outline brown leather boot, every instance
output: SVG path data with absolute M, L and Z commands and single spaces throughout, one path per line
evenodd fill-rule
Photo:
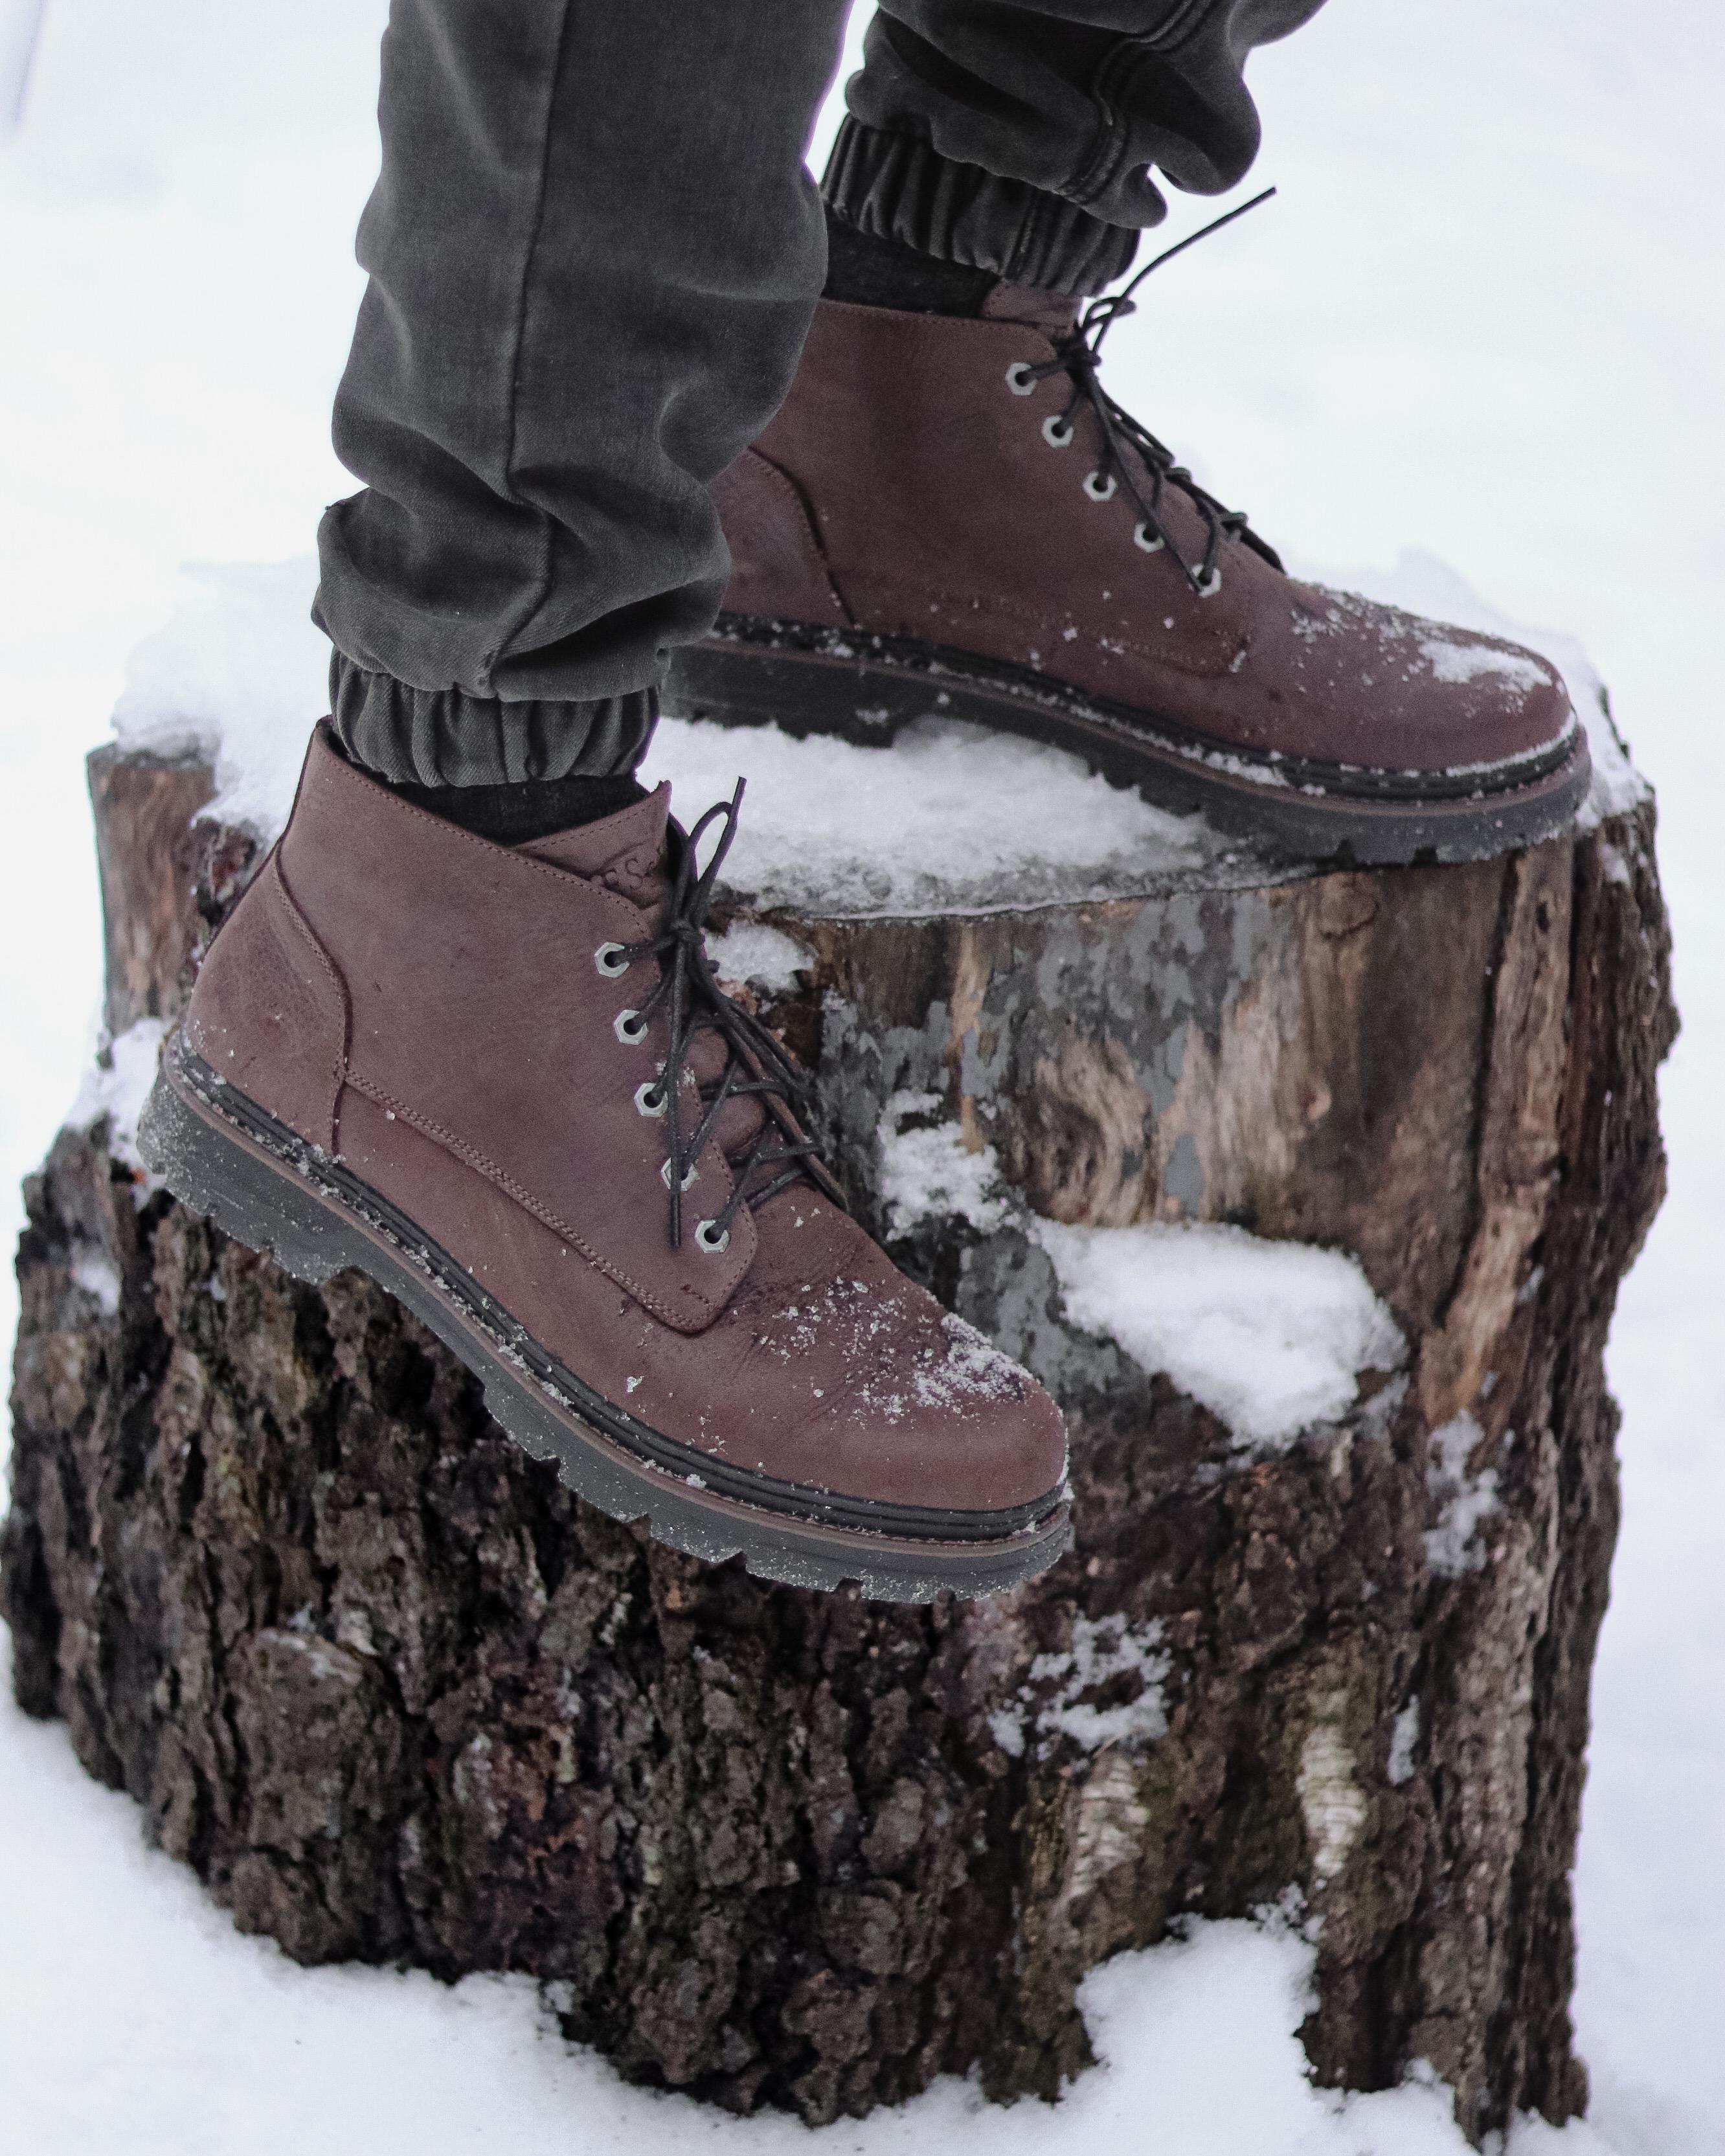
M 668 823 L 668 788 L 603 820 L 516 850 L 494 845 L 403 801 L 348 764 L 320 728 L 288 828 L 214 943 L 157 1081 L 140 1135 L 144 1156 L 178 1197 L 311 1281 L 357 1265 L 398 1296 L 484 1379 L 488 1405 L 509 1433 L 595 1504 L 683 1550 L 785 1581 L 910 1600 L 1004 1589 L 1047 1567 L 1069 1540 L 1061 1418 L 1034 1381 L 897 1271 L 848 1214 L 794 1112 L 803 1078 L 771 1035 L 717 991 L 701 946 L 702 918 L 736 806 L 711 811 L 689 839 Z M 694 845 L 711 820 L 724 824 L 715 858 L 698 871 Z
M 975 319 L 822 301 L 789 398 L 757 443 L 721 475 L 716 491 L 735 570 L 714 636 L 675 658 L 665 701 L 682 713 L 884 742 L 909 720 L 935 713 L 1003 726 L 1076 752 L 1117 782 L 1297 857 L 1383 862 L 1483 857 L 1564 829 L 1589 780 L 1586 741 L 1555 670 L 1530 651 L 1292 579 L 1241 517 L 1223 510 L 1099 387 L 1095 354 L 1111 316 L 1101 301 L 1079 323 L 1070 300 L 999 285 Z

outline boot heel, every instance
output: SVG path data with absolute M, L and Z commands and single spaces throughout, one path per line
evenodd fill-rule
M 716 638 L 706 644 L 680 649 L 673 655 L 663 694 L 664 708 L 677 716 L 738 727 L 771 726 L 793 737 L 835 737 L 864 747 L 889 747 L 904 727 L 917 719 L 952 715 L 948 693 L 910 674 L 900 678 L 827 652 L 757 643 L 732 648 Z
M 320 1285 L 364 1260 L 365 1250 L 291 1168 L 269 1167 L 187 1104 L 164 1070 L 159 1071 L 139 1122 L 139 1155 L 175 1197 L 249 1249 L 272 1254 L 285 1270 L 307 1284 Z

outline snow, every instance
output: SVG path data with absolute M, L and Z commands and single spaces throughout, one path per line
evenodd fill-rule
M 316 579 L 316 562 L 311 557 L 275 564 L 189 565 L 182 572 L 170 620 L 135 647 L 127 661 L 126 685 L 114 712 L 114 736 L 122 747 L 172 755 L 196 751 L 215 767 L 217 792 L 208 813 L 273 839 L 287 819 L 311 726 L 327 711 L 328 644 L 309 618 Z
M 1246 1449 L 1285 1445 L 1313 1424 L 1341 1417 L 1355 1404 L 1363 1373 L 1399 1369 L 1406 1353 L 1399 1331 L 1353 1257 L 1299 1244 L 1258 1238 L 1233 1225 L 1152 1224 L 1117 1229 L 1065 1224 L 1030 1215 L 1002 1184 L 994 1147 L 968 1139 L 960 1122 L 943 1116 L 941 1095 L 906 1090 L 889 1096 L 877 1132 L 880 1196 L 891 1237 L 905 1236 L 926 1220 L 960 1217 L 983 1235 L 1015 1224 L 1052 1258 L 1069 1322 L 1114 1341 L 1148 1373 L 1165 1373 L 1180 1389 L 1214 1412 Z
M 72 1128 L 88 1131 L 105 1117 L 109 1148 L 134 1171 L 140 1204 L 158 1185 L 144 1168 L 136 1149 L 137 1123 L 155 1076 L 165 1025 L 159 1020 L 145 1017 L 110 1041 L 100 1044 L 86 1067 L 76 1096 L 64 1121 Z
M 1414 1694 L 1398 1713 L 1392 1726 L 1391 1741 L 1386 1764 L 1386 1775 L 1392 1786 L 1401 1787 L 1411 1779 L 1415 1770 L 1415 1753 L 1421 1730 L 1421 1703 L 1419 1696 Z
M 906 2106 L 814 2134 L 783 2114 L 745 2119 L 626 2085 L 592 2052 L 564 2045 L 527 1979 L 479 1976 L 448 1988 L 418 1973 L 295 1966 L 272 1943 L 239 1936 L 184 1870 L 141 1844 L 133 1806 L 82 1774 L 60 1731 L 13 1719 L 0 1747 L 0 1812 L 8 1820 L 7 1953 L 0 1962 L 0 2054 L 8 2148 L 54 2156 L 345 2156 L 357 2151 L 504 2149 L 529 2156 L 579 2148 L 585 2156 L 915 2156 L 959 2141 L 999 2156 L 1137 2156 L 1153 2118 L 1156 2148 L 1216 2156 L 1467 2156 L 1442 2090 L 1415 2080 L 1395 2091 L 1348 2098 L 1312 2087 L 1296 2032 L 1309 1996 L 1315 1949 L 1285 1922 L 1194 1924 L 1185 1938 L 1111 1961 L 1086 1979 L 1080 1999 L 1101 2065 L 1072 2085 L 1059 2106 L 988 2107 L 973 2086 L 948 2078 Z M 1513 2136 L 1512 2156 L 1610 2156 L 1584 2128 L 1552 2137 L 1532 2128 Z M 42 1978 L 61 1967 L 79 1972 L 75 2000 Z
M 815 738 L 798 742 L 770 730 L 733 730 L 669 717 L 662 719 L 643 773 L 649 780 L 669 777 L 683 815 L 729 792 L 739 772 L 748 782 L 738 836 L 725 866 L 726 888 L 757 906 L 843 917 L 974 910 L 1127 895 L 1195 871 L 1229 850 L 1199 819 L 1179 819 L 1107 783 L 1061 752 L 942 719 L 921 720 L 905 730 L 890 752 Z
M 1147 1372 L 1162 1373 L 1225 1422 L 1241 1445 L 1255 1447 L 1283 1446 L 1313 1424 L 1340 1418 L 1354 1404 L 1362 1373 L 1399 1368 L 1406 1351 L 1399 1330 L 1353 1257 L 1302 1245 L 1269 1241 L 1230 1225 L 1153 1224 L 1120 1229 L 1085 1228 L 1038 1219 L 1031 1230 L 1053 1260 L 1070 1321 L 1112 1338 Z
M 1594 1691 L 1595 1729 L 1577 1883 L 1583 1936 L 1576 2021 L 1595 2092 L 1590 2126 L 1517 2128 L 1510 2156 L 1720 2156 L 1724 2148 L 1725 1683 L 1717 1524 L 1725 1508 L 1725 1371 L 1711 1349 L 1725 1263 L 1725 1142 L 1716 1100 L 1725 1045 L 1725 910 L 1715 829 L 1725 773 L 1713 619 L 1725 574 L 1725 425 L 1712 357 L 1725 342 L 1725 197 L 1716 174 L 1725 17 L 1706 0 L 1672 0 L 1658 21 L 1605 0 L 1331 0 L 1317 22 L 1253 62 L 1277 204 L 1160 274 L 1108 349 L 1108 385 L 1276 542 L 1295 545 L 1334 582 L 1556 656 L 1591 726 L 1599 808 L 1638 798 L 1572 644 L 1509 626 L 1563 621 L 1582 633 L 1660 799 L 1685 1029 L 1664 1086 L 1672 1194 L 1619 1308 L 1610 1365 L 1625 1412 L 1625 1518 Z M 357 298 L 352 228 L 373 166 L 373 58 L 383 0 L 50 1 L 23 132 L 0 145 L 0 397 L 13 420 L 0 439 L 0 1203 L 39 1159 L 76 1086 L 100 974 L 99 920 L 80 757 L 105 734 L 130 652 L 172 613 L 182 562 L 284 562 L 276 654 L 247 675 L 246 712 L 285 715 L 249 815 L 280 818 L 305 723 L 323 707 L 322 656 L 302 619 L 316 515 L 348 485 L 328 449 L 327 407 Z M 1296 2041 L 1312 1952 L 1286 1928 L 1219 1925 L 1096 1972 L 1084 1998 L 1102 2066 L 1060 2106 L 990 2112 L 951 2083 L 902 2112 L 815 2136 L 776 2118 L 741 2123 L 634 2090 L 552 2036 L 524 1984 L 294 1967 L 269 1944 L 238 1937 L 182 1871 L 141 1846 L 136 1810 L 81 1774 L 64 1737 L 0 1706 L 0 2071 L 8 2144 L 55 2156 L 288 2156 L 371 2148 L 667 2151 L 696 2141 L 880 2156 L 963 2133 L 983 2156 L 1124 2156 L 1155 2144 L 1214 2156 L 1466 2156 L 1440 2092 L 1420 2086 L 1345 2102 L 1308 2085 Z M 1086 1845 L 1105 1867 L 1132 1817 L 1111 1797 Z M 854 862 L 861 844 L 827 795 L 807 803 Z M 1314 1804 L 1347 1794 L 1321 1751 L 1312 1762 Z M 0 0 L 0 54 L 28 15 L 33 0 Z M 711 798 L 747 762 L 725 767 L 712 743 Z M 1181 205 L 1173 237 L 1212 208 Z
M 1628 860 L 1618 847 L 1609 841 L 1602 841 L 1599 849 L 1601 871 L 1607 880 L 1633 888 L 1635 877 Z
M 1429 1567 L 1440 1577 L 1455 1578 L 1483 1568 L 1487 1558 L 1477 1531 L 1498 1507 L 1497 1470 L 1488 1466 L 1470 1474 L 1469 1461 L 1484 1440 L 1481 1427 L 1471 1414 L 1464 1412 L 1430 1434 L 1431 1460 L 1427 1471 L 1427 1490 L 1440 1508 L 1436 1525 L 1425 1534 L 1424 1544 Z M 1506 1447 L 1512 1440 L 1512 1433 L 1505 1438 Z
M 1021 1397 L 1024 1372 L 977 1328 L 955 1314 L 947 1313 L 941 1321 L 947 1344 L 945 1357 L 937 1363 L 929 1359 L 920 1360 L 911 1382 L 918 1403 L 927 1407 L 973 1406 L 976 1402 L 1013 1401 Z
M 961 1126 L 953 1120 L 936 1120 L 943 1101 L 938 1094 L 902 1090 L 888 1097 L 879 1128 L 880 1194 L 891 1236 L 903 1236 L 925 1220 L 957 1215 L 983 1233 L 992 1233 L 1007 1219 L 1012 1205 L 1000 1186 L 997 1157 L 993 1147 L 968 1147 Z
M 642 776 L 672 781 L 675 808 L 686 824 L 745 776 L 748 785 L 738 836 L 726 865 L 726 891 L 759 906 L 846 916 L 1117 896 L 1196 870 L 1229 850 L 1199 819 L 1177 817 L 1110 786 L 1065 753 L 939 718 L 916 722 L 890 752 L 664 717 Z M 170 755 L 196 748 L 217 763 L 218 794 L 213 809 L 271 839 L 287 819 L 309 731 L 327 708 L 328 645 L 310 620 L 316 563 L 311 557 L 267 565 L 198 566 L 182 572 L 170 618 L 132 652 L 114 724 L 122 744 Z
M 1165 1734 L 1168 1725 L 1163 1688 L 1172 1669 L 1172 1658 L 1162 1649 L 1163 1627 L 1158 1620 L 1134 1628 L 1122 1613 L 1097 1620 L 1077 1616 L 1069 1650 L 1038 1655 L 1011 1701 L 988 1717 L 991 1732 L 1009 1757 L 1022 1757 L 1032 1736 L 1039 1752 L 1047 1751 L 1056 1738 L 1065 1738 L 1082 1753 L 1118 1745 L 1128 1752 L 1143 1749 Z M 1104 1706 L 1086 1699 L 1086 1694 L 1106 1688 L 1117 1692 L 1122 1680 L 1137 1680 L 1132 1695 Z
M 784 932 L 765 924 L 742 921 L 723 932 L 709 932 L 706 941 L 709 959 L 718 978 L 732 983 L 757 985 L 773 992 L 788 992 L 796 988 L 799 974 L 813 966 L 815 955 Z
M 745 808 L 726 870 L 726 892 L 757 907 L 843 917 L 972 911 L 1114 897 L 1169 886 L 1240 852 L 1199 817 L 1173 815 L 1087 772 L 1074 756 L 947 719 L 926 718 L 906 729 L 891 752 L 664 716 L 642 773 L 650 783 L 668 778 L 685 823 L 747 778 Z M 121 745 L 168 755 L 198 752 L 216 767 L 214 813 L 270 840 L 287 819 L 309 731 L 326 709 L 327 644 L 310 620 L 316 564 L 310 557 L 275 563 L 193 564 L 181 571 L 171 615 L 131 651 L 113 724 Z M 1634 807 L 1645 790 L 1610 725 L 1598 674 L 1575 639 L 1509 622 L 1435 557 L 1410 552 L 1391 571 L 1352 572 L 1344 580 L 1373 598 L 1528 644 L 1558 665 L 1589 732 L 1596 775 L 1584 821 Z M 1532 661 L 1476 643 L 1425 638 L 1419 646 L 1441 679 L 1463 682 L 1490 670 L 1531 685 L 1541 678 Z M 1216 752 L 1203 760 L 1262 783 L 1288 783 L 1274 768 Z
M 69 1270 L 74 1284 L 93 1298 L 103 1316 L 111 1317 L 118 1313 L 122 1284 L 117 1270 L 103 1252 L 92 1247 L 78 1251 Z
M 1538 687 L 1544 678 L 1535 660 L 1482 644 L 1462 644 L 1450 639 L 1426 639 L 1420 642 L 1421 653 L 1427 660 L 1437 680 L 1458 685 L 1495 676 L 1527 691 Z

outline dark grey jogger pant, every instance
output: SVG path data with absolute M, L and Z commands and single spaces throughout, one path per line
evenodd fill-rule
M 729 572 L 709 483 L 765 426 L 788 388 L 825 271 L 824 210 L 803 162 L 812 119 L 834 69 L 849 0 L 393 0 L 382 57 L 382 174 L 361 223 L 359 255 L 371 278 L 334 413 L 336 449 L 366 489 L 326 513 L 316 614 L 336 646 L 331 690 L 338 732 L 354 756 L 388 777 L 429 783 L 483 784 L 631 769 L 646 747 L 668 650 L 707 633 Z M 1248 51 L 1309 19 L 1318 0 L 881 0 L 822 190 L 834 215 L 865 232 L 1023 283 L 1083 295 L 1111 282 L 1166 209 L 1149 168 L 1200 194 L 1231 187 L 1256 154 L 1258 120 L 1241 75 Z

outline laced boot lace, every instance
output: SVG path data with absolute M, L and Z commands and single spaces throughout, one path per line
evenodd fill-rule
M 745 1146 L 725 1156 L 733 1177 L 732 1194 L 718 1213 L 699 1222 L 696 1240 L 707 1252 L 723 1250 L 737 1213 L 745 1203 L 754 1210 L 798 1181 L 808 1181 L 842 1208 L 846 1200 L 801 1125 L 813 1104 L 811 1080 L 768 1028 L 721 991 L 704 946 L 706 921 L 718 873 L 735 837 L 745 783 L 739 779 L 732 800 L 714 804 L 680 841 L 671 897 L 659 933 L 635 943 L 604 946 L 607 973 L 621 973 L 635 958 L 657 959 L 660 978 L 638 1010 L 623 1013 L 617 1022 L 620 1039 L 639 1040 L 662 1008 L 669 1012 L 670 1040 L 665 1062 L 636 1096 L 641 1113 L 666 1119 L 670 1240 L 680 1249 L 684 1227 L 683 1194 L 695 1180 L 696 1163 L 730 1103 L 754 1099 L 762 1110 L 759 1127 Z M 697 1088 L 702 1111 L 696 1127 L 685 1130 L 682 1080 L 696 1041 L 708 1033 L 720 1036 L 727 1051 L 721 1073 Z M 699 842 L 716 823 L 723 828 L 706 867 L 698 867 Z
M 1115 324 L 1138 311 L 1133 296 L 1147 278 L 1175 256 L 1269 200 L 1276 190 L 1270 188 L 1158 254 L 1117 294 L 1102 295 L 1085 309 L 1071 336 L 1060 341 L 1054 358 L 1038 363 L 1018 362 L 1008 371 L 1007 382 L 1019 394 L 1028 394 L 1038 382 L 1064 372 L 1071 379 L 1071 393 L 1063 412 L 1045 422 L 1044 435 L 1054 446 L 1064 446 L 1073 439 L 1073 419 L 1086 404 L 1095 415 L 1103 439 L 1102 460 L 1085 483 L 1091 499 L 1106 501 L 1122 485 L 1139 513 L 1133 538 L 1146 552 L 1168 551 L 1199 598 L 1210 598 L 1220 587 L 1219 558 L 1224 539 L 1239 538 L 1278 570 L 1282 567 L 1279 555 L 1250 529 L 1246 514 L 1229 510 L 1195 481 L 1171 450 L 1106 392 L 1097 371 L 1105 340 Z M 1195 506 L 1205 526 L 1205 542 L 1199 561 L 1189 563 L 1171 542 L 1162 513 L 1166 490 L 1172 485 Z

